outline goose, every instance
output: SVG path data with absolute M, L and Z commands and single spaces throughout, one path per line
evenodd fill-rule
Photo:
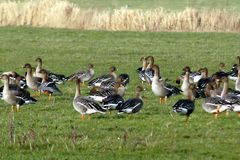
M 236 91 L 240 91 L 240 65 L 238 65 L 237 68 L 238 72 L 236 81 L 235 82 L 235 89 Z
M 239 113 L 240 115 L 239 111 L 240 113 L 240 97 L 230 92 L 229 94 L 228 91 L 228 86 L 229 84 L 228 77 L 222 77 L 222 79 L 221 79 L 223 82 L 223 90 L 220 96 L 221 98 L 232 105 L 231 110 L 235 112 L 238 112 L 238 116 L 240 116 Z M 227 116 L 229 112 L 228 111 L 230 110 L 227 110 Z
M 44 93 L 49 95 L 48 99 L 51 100 L 53 94 L 58 94 L 62 95 L 62 93 L 58 87 L 56 86 L 55 82 L 51 81 L 49 83 L 48 78 L 48 74 L 46 70 L 45 69 L 41 69 L 39 72 L 41 75 L 42 73 L 42 80 L 41 84 L 38 89 L 40 90 L 40 92 Z
M 48 71 L 47 70 L 48 76 L 48 78 L 52 80 L 54 82 L 58 84 L 62 84 L 66 82 L 67 80 L 67 78 L 62 74 L 58 74 Z M 36 58 L 35 60 L 37 63 L 37 65 L 35 73 L 34 72 L 33 76 L 42 78 L 43 75 L 40 73 L 40 70 L 44 68 L 42 68 L 42 63 L 43 63 L 41 58 L 37 57 L 39 58 Z
M 112 95 L 117 94 L 121 96 L 122 98 L 124 95 L 125 91 L 125 87 L 121 84 L 121 80 L 118 78 L 114 86 L 114 88 L 109 88 L 93 87 L 90 91 L 90 96 L 88 96 L 96 101 L 101 102 L 109 96 Z
M 189 77 L 189 73 L 190 72 L 186 71 L 184 76 L 182 85 L 181 86 L 182 94 L 185 96 L 187 96 L 189 91 L 188 92 L 190 84 Z
M 194 104 L 195 98 L 193 93 L 194 85 L 192 84 L 190 85 L 188 85 L 188 87 L 187 94 L 184 95 L 188 98 L 186 99 L 181 99 L 176 102 L 172 107 L 173 108 L 173 112 L 179 113 L 181 115 L 186 115 L 186 123 L 188 120 L 190 115 L 191 115 L 195 108 L 195 102 Z
M 184 72 L 189 72 L 190 82 L 193 83 L 197 83 L 201 78 L 201 74 L 198 72 L 194 72 L 190 70 L 192 69 L 188 66 L 185 66 L 183 69 Z
M 112 94 L 114 95 L 109 95 L 104 99 L 102 100 L 103 108 L 109 110 L 115 110 L 123 105 L 124 101 L 123 97 L 118 94 Z
M 168 97 L 172 95 L 178 94 L 182 91 L 181 90 L 169 84 L 168 84 L 163 80 L 159 80 L 159 73 L 160 75 L 159 67 L 158 65 L 154 65 L 153 67 L 154 73 L 154 75 L 151 88 L 153 93 L 157 96 L 160 97 L 160 104 L 166 103 L 167 97 Z
M 116 68 L 115 66 L 112 66 L 108 69 L 110 69 L 110 73 L 108 74 L 103 75 L 92 80 L 88 83 L 89 88 L 90 87 L 97 86 L 97 87 L 102 86 L 100 85 L 104 82 L 110 81 L 112 82 L 116 80 L 117 78 L 117 74 L 115 73 L 117 69 Z
M 215 115 L 215 118 L 217 118 L 219 114 L 226 111 L 230 109 L 231 105 L 230 103 L 221 98 L 222 97 L 217 96 L 216 91 L 217 84 L 214 82 L 212 83 L 208 83 L 206 87 L 205 92 L 206 97 L 203 101 L 202 103 L 202 107 L 205 112 L 210 113 Z M 227 89 L 227 85 L 224 85 L 224 89 L 222 90 L 222 94 L 226 94 L 225 93 Z
M 39 87 L 41 84 L 42 78 L 37 77 L 33 77 L 32 72 L 32 66 L 28 63 L 26 63 L 23 67 L 24 69 L 25 67 L 27 71 L 26 74 L 26 83 L 29 88 L 36 91 L 39 91 Z
M 81 81 L 80 79 L 75 78 L 76 82 L 76 90 L 75 95 L 73 101 L 73 105 L 74 109 L 82 115 L 82 121 L 83 119 L 84 121 L 86 113 L 88 115 L 89 119 L 91 118 L 91 114 L 98 113 L 104 113 L 107 111 L 101 107 L 97 102 L 93 100 L 88 98 L 81 95 L 80 85 Z
M 135 113 L 139 112 L 143 107 L 143 100 L 141 96 L 141 92 L 143 91 L 143 87 L 141 86 L 137 86 L 136 89 L 136 96 L 135 98 L 131 98 L 127 100 L 123 103 L 124 104 L 120 106 L 120 105 L 115 108 L 119 111 L 119 114 L 124 113 L 132 114 Z
M 201 74 L 201 78 L 197 83 L 197 91 L 200 97 L 204 98 L 206 97 L 205 94 L 205 89 L 207 84 L 213 81 L 212 77 L 208 77 L 208 71 L 207 67 L 203 67 L 205 68 L 201 68 L 199 71 Z
M 26 83 L 26 79 L 22 76 L 16 72 L 14 71 L 9 71 L 7 72 L 3 72 L 2 75 L 8 75 L 10 79 L 9 83 L 12 84 L 16 84 L 20 86 L 21 88 L 25 88 L 27 87 Z
M 138 68 L 137 71 L 139 77 L 141 81 L 143 87 L 143 83 L 147 80 L 145 80 L 145 71 L 147 67 L 147 61 L 145 57 L 143 57 L 139 60 L 142 62 L 142 67 Z
M 70 80 L 76 77 L 79 79 L 81 79 L 83 84 L 81 85 L 84 85 L 84 82 L 87 81 L 88 81 L 93 78 L 95 72 L 94 72 L 93 68 L 94 68 L 93 64 L 88 64 L 88 69 L 85 71 L 81 71 L 73 74 L 68 77 L 67 79 Z
M 130 80 L 130 76 L 128 74 L 124 73 L 121 74 L 117 77 L 119 78 L 123 81 L 122 82 L 121 81 L 122 85 L 126 87 L 127 85 L 128 83 L 129 85 Z
M 152 68 L 154 64 L 154 57 L 152 56 L 148 56 L 147 58 L 146 56 L 147 65 L 146 69 L 144 75 L 145 73 L 145 79 L 149 86 L 151 85 L 154 73 L 154 72 Z M 160 76 L 159 74 L 159 78 L 162 78 Z
M 237 68 L 239 64 L 240 66 L 240 56 L 237 56 L 236 59 L 237 61 L 235 65 L 234 63 L 230 71 L 228 72 L 229 76 L 228 76 L 230 80 L 236 81 L 238 76 L 238 69 Z
M 9 84 L 9 76 L 7 75 L 2 75 L 0 78 L 3 81 L 4 85 L 3 91 L 2 94 L 2 99 L 9 104 L 12 105 L 12 111 L 14 111 L 15 106 L 17 111 L 21 110 L 20 109 L 20 106 L 26 103 L 27 104 L 32 104 L 36 103 L 37 100 L 31 97 L 29 92 L 21 88 L 17 85 L 11 84 Z

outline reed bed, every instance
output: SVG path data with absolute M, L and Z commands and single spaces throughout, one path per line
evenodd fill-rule
M 55 0 L 37 0 L 33 1 L 18 2 L 10 1 L 0 3 L 0 26 L 27 26 L 40 27 L 63 28 L 70 28 L 92 30 L 126 31 L 179 31 L 202 32 L 240 32 L 240 12 L 221 9 L 207 9 L 199 10 L 191 8 L 187 8 L 181 11 L 169 11 L 162 8 L 145 10 L 139 9 L 131 9 L 124 7 L 117 9 L 107 9 L 101 10 L 92 8 L 90 9 L 83 9 L 76 5 L 67 1 Z

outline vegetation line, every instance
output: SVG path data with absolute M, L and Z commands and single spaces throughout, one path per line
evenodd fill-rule
M 122 8 L 118 9 L 107 9 L 103 10 L 91 9 L 82 9 L 78 6 L 67 1 L 57 0 L 35 0 L 37 1 L 14 2 L 9 1 L 0 3 L 0 26 L 27 26 L 42 27 L 65 28 L 70 28 L 92 30 L 128 31 L 180 31 L 203 32 L 240 32 L 240 12 L 221 9 L 199 10 L 191 8 L 187 8 L 182 11 L 168 11 L 161 8 L 157 9 L 151 9 L 147 10 Z

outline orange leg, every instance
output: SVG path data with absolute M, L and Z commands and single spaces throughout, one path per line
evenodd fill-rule
M 91 120 L 91 115 L 89 113 L 88 118 L 88 120 Z
M 48 100 L 51 100 L 52 98 L 52 94 L 49 94 L 48 96 Z
M 162 98 L 160 96 L 160 104 L 162 104 Z
M 214 118 L 217 119 L 219 114 L 220 113 L 214 113 Z
M 84 114 L 82 114 L 81 117 L 82 120 L 86 119 L 85 118 Z
M 166 105 L 167 101 L 167 96 L 165 96 L 164 98 L 164 102 Z
M 240 112 L 237 112 L 238 117 L 240 118 Z
M 226 111 L 226 115 L 228 118 L 229 114 L 229 111 Z

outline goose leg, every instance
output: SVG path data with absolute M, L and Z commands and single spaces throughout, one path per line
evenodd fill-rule
M 20 106 L 18 104 L 16 107 L 16 112 L 19 112 L 20 110 Z
M 81 117 L 82 120 L 86 119 L 85 118 L 84 114 L 82 114 Z
M 11 109 L 11 111 L 14 112 L 14 106 L 12 104 Z
M 229 111 L 226 111 L 226 115 L 228 118 L 229 114 Z
M 167 101 L 167 96 L 165 96 L 164 98 L 164 102 L 166 105 Z
M 53 99 L 52 98 L 52 94 L 49 94 L 48 99 L 49 100 Z
M 218 117 L 218 113 L 214 113 L 214 118 L 217 119 Z
M 237 113 L 237 114 L 240 119 L 240 112 Z
M 81 84 L 82 87 L 85 86 L 84 80 Z
M 88 115 L 88 120 L 91 120 L 91 114 Z
M 160 104 L 162 104 L 162 98 L 160 96 Z
M 189 115 L 187 115 L 185 121 L 187 123 L 189 119 Z

